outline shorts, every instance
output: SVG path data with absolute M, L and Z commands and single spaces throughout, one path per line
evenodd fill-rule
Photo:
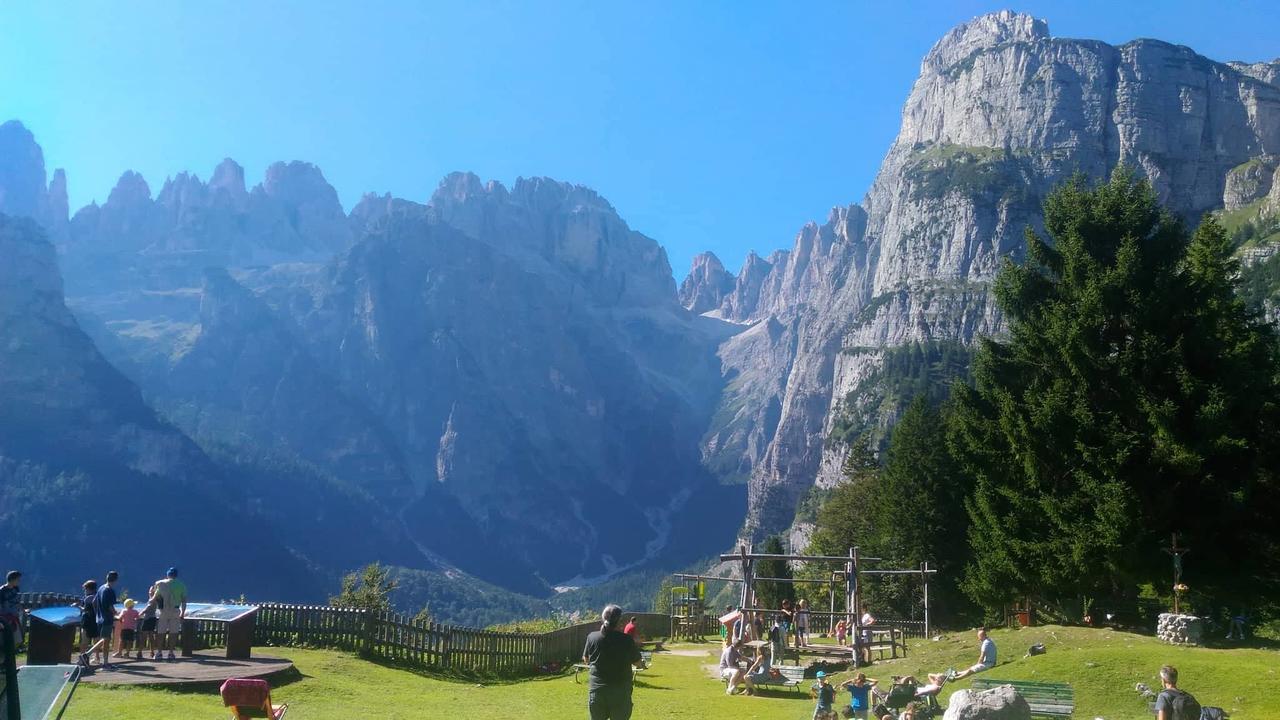
M 739 669 L 726 667 L 720 669 L 720 676 L 722 680 L 727 680 L 731 678 L 733 674 L 739 671 Z
M 177 634 L 181 632 L 182 628 L 182 617 L 176 613 L 168 615 L 161 615 L 158 619 L 156 628 L 156 632 L 161 633 L 170 633 Z
M 83 622 L 82 620 L 81 629 L 84 636 L 90 639 L 96 639 L 100 638 L 99 627 L 96 622 Z
M 139 632 L 146 633 L 155 632 L 157 625 L 157 617 L 141 618 L 138 628 Z
M 108 641 L 109 642 L 113 641 L 114 637 L 114 628 L 112 623 L 106 623 L 98 625 L 98 637 Z
M 632 692 L 630 685 L 616 687 L 602 687 L 589 690 L 588 697 L 588 708 L 590 720 L 630 720 L 633 711 Z
M 971 673 L 979 673 L 991 669 L 992 666 L 990 666 L 980 663 L 970 666 L 969 671 Z
M 121 639 L 122 643 L 131 644 L 135 641 L 137 633 L 135 629 L 121 629 Z

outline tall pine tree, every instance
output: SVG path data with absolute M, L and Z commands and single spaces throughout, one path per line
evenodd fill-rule
M 1128 594 L 1141 582 L 1169 586 L 1169 563 L 1159 549 L 1176 530 L 1202 560 L 1185 578 L 1207 590 L 1276 579 L 1263 514 L 1274 507 L 1280 359 L 1273 334 L 1235 297 L 1231 248 L 1218 224 L 1208 219 L 1190 239 L 1182 222 L 1161 209 L 1149 185 L 1124 169 L 1095 189 L 1077 177 L 1047 198 L 1044 224 L 1053 244 L 1027 231 L 1028 263 L 1004 265 L 994 291 L 1011 329 L 1006 341 L 983 340 L 975 362 L 975 389 L 957 386 L 949 432 L 953 452 L 974 485 L 969 502 L 971 559 L 965 589 L 976 600 L 992 608 L 1021 595 L 1059 596 Z
M 796 598 L 794 583 L 784 582 L 757 581 L 755 587 L 758 603 L 764 608 L 779 608 L 784 599 L 794 602 Z M 759 560 L 755 571 L 757 577 L 791 579 L 792 573 L 790 566 L 785 560 Z M 761 551 L 765 554 L 778 555 L 783 554 L 784 550 L 780 536 L 774 535 L 766 538 Z

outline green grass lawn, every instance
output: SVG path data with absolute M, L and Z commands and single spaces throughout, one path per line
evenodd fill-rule
M 1076 689 L 1077 718 L 1116 720 L 1150 718 L 1145 701 L 1132 691 L 1138 681 L 1155 686 L 1157 669 L 1166 662 L 1178 665 L 1185 685 L 1204 705 L 1219 705 L 1232 712 L 1234 720 L 1267 720 L 1280 717 L 1280 651 L 1258 649 L 1171 648 L 1145 636 L 1103 630 L 1047 627 L 994 633 L 1002 662 L 988 677 L 1070 682 Z M 298 677 L 273 680 L 273 700 L 290 703 L 289 718 L 299 720 L 363 717 L 561 720 L 585 716 L 586 687 L 566 675 L 509 682 L 447 679 L 367 662 L 351 655 L 331 651 L 271 648 L 296 662 Z M 670 645 L 674 653 L 657 653 L 653 667 L 641 675 L 635 692 L 636 718 L 699 718 L 709 720 L 791 720 L 811 717 L 813 704 L 806 694 L 774 690 L 756 697 L 727 697 L 702 667 L 717 661 L 715 644 Z M 85 685 L 78 690 L 66 717 L 87 720 L 226 717 L 214 688 L 189 691 Z M 942 641 L 913 641 L 909 658 L 877 663 L 868 673 L 887 682 L 890 675 L 963 668 L 972 663 L 977 649 L 971 632 L 947 634 Z M 1049 648 L 1046 655 L 1023 659 L 1027 646 L 1041 641 Z M 944 691 L 944 696 L 969 684 L 962 680 Z M 851 676 L 841 672 L 835 682 Z

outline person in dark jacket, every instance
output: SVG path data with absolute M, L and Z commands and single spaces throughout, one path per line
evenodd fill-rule
M 605 607 L 601 615 L 601 629 L 588 635 L 583 654 L 583 662 L 589 665 L 588 704 L 590 720 L 630 720 L 632 713 L 632 692 L 633 666 L 639 666 L 641 659 L 640 652 L 632 637 L 622 632 L 622 610 L 619 606 L 611 604 Z

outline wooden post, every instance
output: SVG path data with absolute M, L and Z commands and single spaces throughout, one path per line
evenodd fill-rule
M 923 598 L 924 610 L 924 631 L 926 640 L 931 636 L 930 629 L 929 585 L 928 563 L 926 560 L 922 565 Z
M 0 623 L 0 635 L 3 639 L 4 684 L 0 689 L 4 690 L 6 717 L 16 720 L 22 718 L 17 675 L 16 650 L 13 631 L 4 623 Z

